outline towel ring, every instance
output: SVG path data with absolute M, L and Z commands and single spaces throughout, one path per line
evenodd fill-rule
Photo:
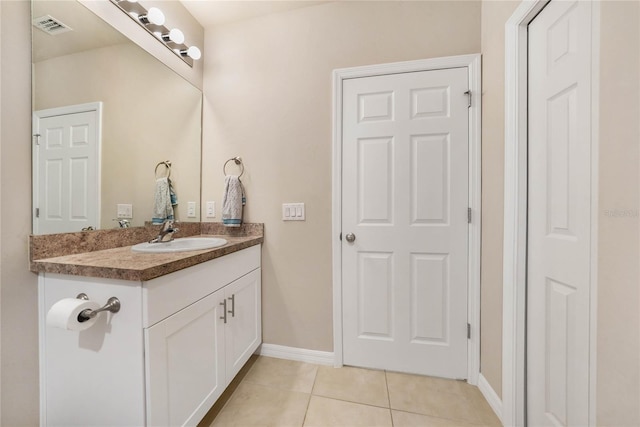
M 168 161 L 164 161 L 160 162 L 156 165 L 154 173 L 157 178 L 157 171 L 159 166 L 163 165 L 165 166 L 167 170 L 167 174 L 166 177 L 169 178 L 171 174 L 171 161 L 167 160 Z
M 235 158 L 228 159 L 224 164 L 223 169 L 223 173 L 226 177 L 227 173 L 226 172 L 226 167 L 229 162 L 234 161 L 236 165 L 239 165 L 241 169 L 241 173 L 238 177 L 242 176 L 244 172 L 244 166 L 240 157 L 233 157 Z

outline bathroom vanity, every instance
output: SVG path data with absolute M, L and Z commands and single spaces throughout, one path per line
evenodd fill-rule
M 41 395 L 41 426 L 84 426 L 99 425 L 122 426 L 168 426 L 197 425 L 241 368 L 261 344 L 261 250 L 262 236 L 222 237 L 228 238 L 228 244 L 220 248 L 167 254 L 134 253 L 126 246 L 31 261 L 32 269 L 39 272 Z M 102 312 L 93 326 L 83 332 L 52 327 L 46 323 L 46 314 L 58 300 L 75 297 L 81 293 L 103 306 L 110 297 L 118 297 L 122 306 L 118 313 Z

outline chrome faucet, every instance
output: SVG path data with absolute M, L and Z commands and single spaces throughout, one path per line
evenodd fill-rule
M 173 226 L 173 220 L 166 220 L 163 224 L 162 228 L 157 237 L 149 241 L 149 243 L 164 243 L 172 241 L 174 239 L 173 234 L 179 231 L 179 229 Z
M 113 219 L 114 222 L 115 220 L 118 224 L 119 228 L 129 228 L 130 226 L 130 221 L 126 219 Z

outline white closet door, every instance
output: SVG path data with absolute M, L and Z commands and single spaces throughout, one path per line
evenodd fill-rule
M 590 308 L 591 156 L 591 1 L 551 1 L 529 26 L 529 160 L 527 322 L 527 409 L 529 425 L 565 425 L 582 426 L 589 424 L 589 342 Z

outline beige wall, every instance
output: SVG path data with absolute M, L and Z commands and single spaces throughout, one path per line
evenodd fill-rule
M 502 395 L 502 289 L 503 277 L 502 266 L 503 246 L 504 147 L 504 24 L 519 4 L 515 1 L 482 1 L 482 22 L 481 38 L 483 59 L 482 164 L 482 237 L 481 290 L 481 372 L 498 395 Z
M 326 4 L 263 17 L 206 31 L 205 93 L 203 167 L 203 201 L 215 199 L 220 207 L 223 180 L 222 165 L 226 159 L 238 155 L 243 157 L 246 168 L 244 180 L 248 196 L 245 220 L 266 223 L 266 236 L 263 254 L 263 334 L 266 343 L 332 352 L 331 178 L 332 118 L 331 71 L 336 68 L 473 53 L 480 51 L 480 2 L 332 2 Z M 304 202 L 306 206 L 306 222 L 281 222 L 281 206 L 282 202 Z
M 132 225 L 140 226 L 153 217 L 153 199 L 155 182 L 154 169 L 159 161 L 171 160 L 173 164 L 171 178 L 180 202 L 175 210 L 176 218 L 181 221 L 199 221 L 199 211 L 196 218 L 187 218 L 187 201 L 200 202 L 201 107 L 203 95 L 195 87 L 134 44 L 128 43 L 96 49 L 34 63 L 34 110 L 99 101 L 103 102 L 102 161 L 101 228 L 114 228 L 118 203 L 134 204 Z M 164 173 L 164 166 L 158 170 L 158 177 Z
M 36 275 L 28 271 L 27 239 L 31 226 L 31 109 L 30 96 L 31 74 L 30 39 L 30 2 L 22 1 L 0 1 L 1 15 L 1 43 L 2 67 L 0 74 L 2 91 L 1 95 L 0 176 L 1 219 L 0 224 L 0 243 L 1 263 L 0 280 L 1 324 L 0 335 L 1 339 L 0 370 L 2 375 L 0 392 L 1 400 L 1 415 L 0 424 L 4 426 L 35 426 L 39 424 L 38 354 L 37 299 L 37 286 Z
M 640 118 L 640 35 L 639 2 L 606 2 L 601 5 L 600 155 L 599 227 L 597 356 L 597 424 L 603 426 L 640 426 L 640 334 L 639 213 L 639 187 L 638 183 L 640 132 L 637 125 Z

